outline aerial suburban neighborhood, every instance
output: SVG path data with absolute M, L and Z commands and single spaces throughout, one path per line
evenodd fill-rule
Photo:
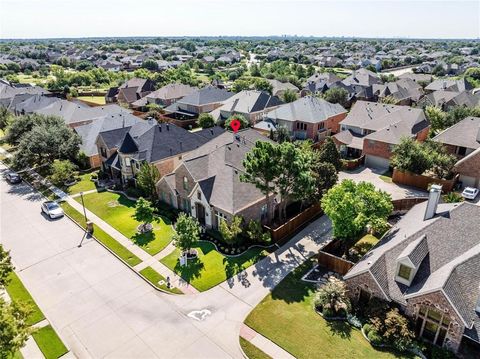
M 380 359 L 479 359 L 480 351 L 480 1 L 259 1 L 237 0 L 155 2 L 146 0 L 135 3 L 49 0 L 28 3 L 0 0 L 0 359 L 117 358 Z

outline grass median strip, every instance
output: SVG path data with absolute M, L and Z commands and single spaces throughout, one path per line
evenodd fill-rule
M 168 288 L 166 284 L 166 279 L 160 274 L 152 268 L 150 267 L 146 267 L 140 271 L 140 274 L 144 277 L 155 286 L 160 289 L 170 292 L 174 294 L 182 294 L 184 293 L 177 288 Z M 165 282 L 165 284 L 159 284 L 160 280 L 161 281 Z
M 240 338 L 240 344 L 242 349 L 246 355 L 249 359 L 271 359 L 271 357 L 245 339 L 241 337 Z
M 142 262 L 140 259 L 99 227 L 94 223 L 94 235 L 96 239 L 102 243 L 116 254 L 132 267 Z M 85 227 L 85 221 L 84 216 L 69 204 L 64 201 L 61 205 L 65 213 L 72 218 L 83 227 Z
M 31 312 L 27 320 L 27 325 L 33 325 L 45 319 L 44 315 L 33 299 L 30 294 L 24 286 L 15 272 L 11 272 L 9 276 L 10 281 L 6 287 L 7 292 L 11 299 L 15 302 L 21 302 L 27 305 L 31 311 Z
M 37 329 L 32 335 L 35 341 L 46 359 L 56 359 L 64 355 L 68 350 L 63 343 L 54 330 L 51 325 L 47 325 L 47 326 Z

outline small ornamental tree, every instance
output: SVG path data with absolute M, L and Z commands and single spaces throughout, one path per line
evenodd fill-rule
M 383 191 L 377 190 L 373 184 L 365 182 L 356 183 L 351 180 L 343 180 L 341 183 L 334 186 L 325 194 L 321 201 L 322 208 L 331 220 L 333 225 L 333 232 L 335 237 L 345 239 L 354 239 L 359 235 L 366 230 L 367 226 L 375 226 L 378 228 L 383 225 L 393 209 L 390 195 Z
M 231 121 L 232 121 L 235 119 L 239 121 L 240 121 L 240 129 L 244 129 L 248 127 L 249 126 L 249 122 L 243 115 L 237 114 L 233 114 L 235 115 L 231 115 L 225 122 L 225 127 L 227 130 L 231 130 L 230 123 L 231 125 Z
M 9 280 L 8 279 L 10 274 L 13 270 L 14 269 L 9 252 L 4 249 L 2 244 L 0 244 L 0 288 L 5 287 Z
M 207 128 L 214 127 L 215 125 L 215 121 L 213 117 L 208 113 L 201 113 L 198 118 L 198 125 L 203 128 Z
M 54 160 L 52 167 L 52 174 L 50 177 L 51 181 L 56 185 L 62 185 L 73 178 L 76 167 L 74 164 L 67 160 Z
M 269 232 L 264 232 L 261 224 L 260 221 L 254 220 L 250 220 L 247 227 L 247 234 L 250 239 L 254 242 L 259 243 L 265 243 L 267 244 L 271 242 L 271 237 Z
M 238 235 L 242 233 L 242 228 L 241 226 L 243 218 L 239 216 L 233 216 L 232 220 L 230 224 L 225 220 L 221 220 L 220 223 L 219 230 L 224 240 L 228 244 L 233 244 L 237 241 Z
M 137 174 L 136 179 L 137 177 L 137 184 L 138 186 L 149 199 L 153 201 L 156 197 L 157 194 L 156 189 L 156 184 L 160 178 L 160 174 L 158 169 L 155 165 L 147 163 L 148 162 L 143 162 L 141 166 L 140 170 Z
M 135 211 L 133 217 L 135 220 L 142 223 L 140 226 L 140 232 L 142 233 L 147 232 L 152 230 L 152 225 L 150 224 L 156 220 L 154 213 L 154 208 L 150 202 L 144 198 L 140 197 L 136 202 Z
M 177 248 L 181 249 L 183 253 L 190 251 L 198 242 L 200 238 L 200 227 L 198 221 L 194 218 L 184 213 L 180 213 L 176 222 L 175 227 L 176 232 L 173 237 L 174 243 Z
M 28 307 L 23 304 L 15 302 L 6 303 L 4 299 L 0 297 L 0 358 L 13 358 L 15 353 L 22 347 L 24 346 L 28 338 L 34 330 L 28 323 L 28 317 L 31 311 Z
M 401 315 L 398 309 L 395 308 L 388 311 L 386 314 L 379 317 L 375 317 L 370 320 L 371 321 L 373 330 L 388 343 L 394 346 L 398 351 L 403 351 L 409 348 L 412 343 L 414 336 L 414 332 L 409 327 L 408 319 Z
M 314 303 L 317 310 L 321 310 L 325 316 L 333 316 L 340 315 L 345 316 L 351 308 L 350 300 L 349 300 L 345 283 L 333 276 L 330 276 L 327 283 L 320 288 L 316 294 Z
M 327 137 L 322 145 L 319 150 L 319 162 L 329 163 L 333 165 L 338 172 L 342 168 L 342 164 L 339 152 L 332 138 L 331 137 Z

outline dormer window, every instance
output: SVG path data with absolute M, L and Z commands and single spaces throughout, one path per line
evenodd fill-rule
M 185 175 L 183 178 L 183 188 L 184 190 L 188 190 L 188 179 Z
M 411 274 L 412 272 L 412 268 L 402 264 L 399 265 L 398 276 L 408 281 L 410 281 Z

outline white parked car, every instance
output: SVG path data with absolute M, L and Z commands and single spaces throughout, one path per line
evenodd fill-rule
M 42 203 L 41 209 L 43 213 L 44 213 L 52 219 L 57 218 L 64 216 L 64 212 L 62 208 L 59 206 L 57 202 L 53 201 L 44 201 L 46 202 Z
M 462 195 L 463 198 L 473 200 L 476 198 L 480 191 L 478 188 L 468 187 L 467 187 L 463 190 Z

